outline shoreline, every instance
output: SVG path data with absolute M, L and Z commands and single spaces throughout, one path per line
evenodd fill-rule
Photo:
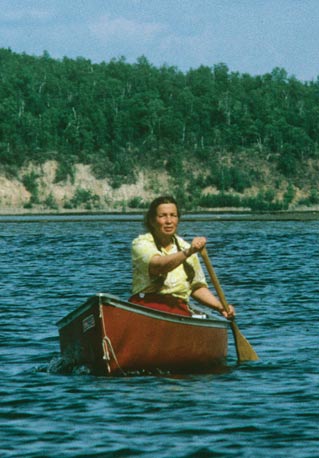
M 142 221 L 144 212 L 140 210 L 118 211 L 114 210 L 104 211 L 72 210 L 58 211 L 46 211 L 32 210 L 25 211 L 25 209 L 13 210 L 9 211 L 0 211 L 0 222 L 23 222 L 44 221 L 48 222 L 67 221 L 99 220 L 112 221 Z M 312 221 L 319 220 L 319 211 L 316 207 L 315 209 L 304 209 L 281 211 L 265 211 L 253 212 L 249 210 L 223 209 L 199 210 L 189 211 L 182 214 L 181 221 L 190 221 L 194 220 L 201 221 L 293 221 Z

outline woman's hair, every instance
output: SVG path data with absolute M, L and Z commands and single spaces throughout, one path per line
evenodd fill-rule
M 178 217 L 180 218 L 180 211 L 178 205 L 176 201 L 172 196 L 168 195 L 164 195 L 157 198 L 152 201 L 144 219 L 144 224 L 148 230 L 152 233 L 153 233 L 153 227 L 152 223 L 154 220 L 157 214 L 157 209 L 159 205 L 164 204 L 173 204 L 176 206 L 177 212 Z

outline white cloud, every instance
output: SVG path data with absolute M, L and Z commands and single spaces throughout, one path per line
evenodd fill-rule
M 159 37 L 159 35 L 165 32 L 165 26 L 159 23 L 140 22 L 122 17 L 113 18 L 109 15 L 104 15 L 95 22 L 90 24 L 89 28 L 93 36 L 100 41 L 112 41 L 129 42 L 134 45 L 135 43 L 149 41 Z
M 32 21 L 37 20 L 46 20 L 52 17 L 52 15 L 50 11 L 42 9 L 30 8 L 25 9 L 18 9 L 20 10 L 14 9 L 5 11 L 5 10 L 1 12 L 1 22 L 18 22 L 32 20 Z

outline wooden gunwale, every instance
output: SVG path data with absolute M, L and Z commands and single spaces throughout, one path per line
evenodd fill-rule
M 212 318 L 207 318 L 203 319 L 171 314 L 139 305 L 124 301 L 113 295 L 106 293 L 98 293 L 91 297 L 82 305 L 57 322 L 58 329 L 61 329 L 86 311 L 90 309 L 95 303 L 101 305 L 112 306 L 139 314 L 146 315 L 156 319 L 178 323 L 182 322 L 189 325 L 198 326 L 222 328 L 229 328 L 229 323 L 226 319 L 217 316 Z

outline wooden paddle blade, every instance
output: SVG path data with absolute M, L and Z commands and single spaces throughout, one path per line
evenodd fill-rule
M 233 334 L 235 342 L 236 349 L 238 362 L 251 361 L 257 361 L 259 358 L 257 354 L 253 348 L 247 340 L 241 333 L 237 325 L 233 320 L 231 323 L 231 327 Z

